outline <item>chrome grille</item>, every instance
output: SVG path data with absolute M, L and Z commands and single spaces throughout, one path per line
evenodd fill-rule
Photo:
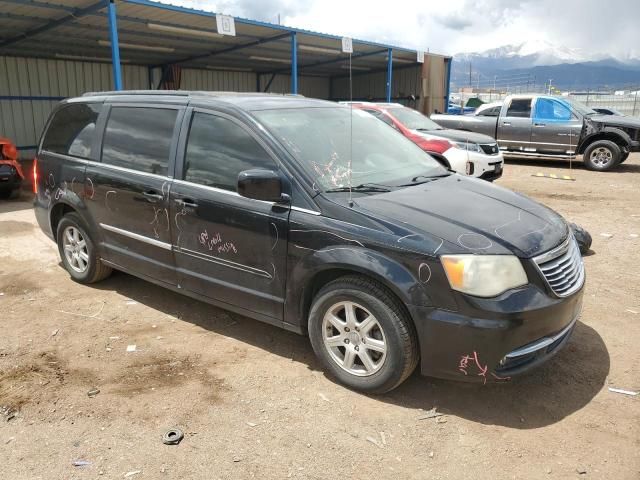
M 568 296 L 581 288 L 584 283 L 585 274 L 584 270 L 584 266 L 577 243 L 571 234 L 566 241 L 558 247 L 533 259 L 549 286 L 557 296 L 564 297 Z

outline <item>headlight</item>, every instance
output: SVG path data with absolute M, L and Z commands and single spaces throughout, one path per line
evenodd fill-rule
M 441 261 L 452 289 L 479 297 L 491 297 L 499 295 L 507 290 L 527 284 L 528 279 L 520 261 L 517 257 L 510 255 L 478 255 L 464 254 L 460 255 L 441 255 Z
M 481 153 L 482 151 L 479 145 L 479 144 L 474 143 L 470 142 L 452 142 L 455 146 L 457 148 L 464 150 Z

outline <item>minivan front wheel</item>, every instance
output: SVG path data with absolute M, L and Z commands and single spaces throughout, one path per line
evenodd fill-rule
M 57 239 L 58 247 L 61 259 L 64 266 L 73 279 L 81 283 L 93 283 L 103 279 L 110 275 L 111 268 L 103 264 L 98 257 L 95 244 L 87 232 L 80 217 L 74 213 L 69 213 L 60 220 L 57 229 Z
M 398 386 L 412 373 L 418 363 L 418 348 L 414 328 L 396 299 L 379 284 L 363 277 L 350 276 L 337 279 L 323 287 L 314 299 L 309 318 L 309 335 L 314 350 L 326 369 L 342 383 L 351 388 L 369 393 L 384 393 Z

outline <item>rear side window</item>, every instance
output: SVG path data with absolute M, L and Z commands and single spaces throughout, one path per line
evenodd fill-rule
M 185 155 L 184 177 L 186 181 L 236 192 L 238 175 L 242 171 L 250 169 L 259 168 L 272 170 L 278 168 L 268 154 L 250 134 L 233 122 L 220 116 L 196 112 L 193 116 L 190 128 Z
M 513 99 L 508 109 L 506 116 L 508 117 L 512 117 L 529 118 L 531 115 L 531 99 Z
M 494 107 L 488 108 L 478 113 L 478 117 L 479 116 L 498 117 L 500 112 L 501 107 L 500 106 L 496 106 Z
M 103 105 L 94 103 L 80 103 L 66 106 L 57 111 L 44 137 L 42 148 L 47 151 L 82 158 L 90 158 L 91 148 L 95 133 L 96 122 Z
M 178 110 L 172 109 L 133 107 L 112 107 L 105 131 L 103 143 L 102 158 L 103 163 L 159 175 L 167 175 L 172 139 Z

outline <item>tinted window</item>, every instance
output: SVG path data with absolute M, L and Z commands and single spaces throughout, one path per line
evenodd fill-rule
M 201 113 L 195 113 L 191 123 L 185 156 L 184 179 L 191 182 L 228 190 L 236 191 L 238 175 L 242 171 L 255 168 L 260 168 L 274 170 L 276 166 L 256 140 L 243 129 L 233 122 L 225 118 L 213 115 Z
M 73 104 L 64 107 L 57 112 L 51 122 L 43 140 L 43 149 L 52 152 L 84 158 L 89 158 L 91 151 L 91 145 L 94 138 L 95 127 L 98 116 L 103 104 Z
M 177 110 L 152 108 L 124 107 L 113 107 L 110 113 L 103 141 L 102 160 L 105 163 L 160 175 L 166 175 L 168 167 L 173 132 L 177 114 Z
M 510 117 L 514 117 L 529 118 L 531 113 L 531 99 L 516 99 L 512 100 L 507 112 L 506 116 Z

